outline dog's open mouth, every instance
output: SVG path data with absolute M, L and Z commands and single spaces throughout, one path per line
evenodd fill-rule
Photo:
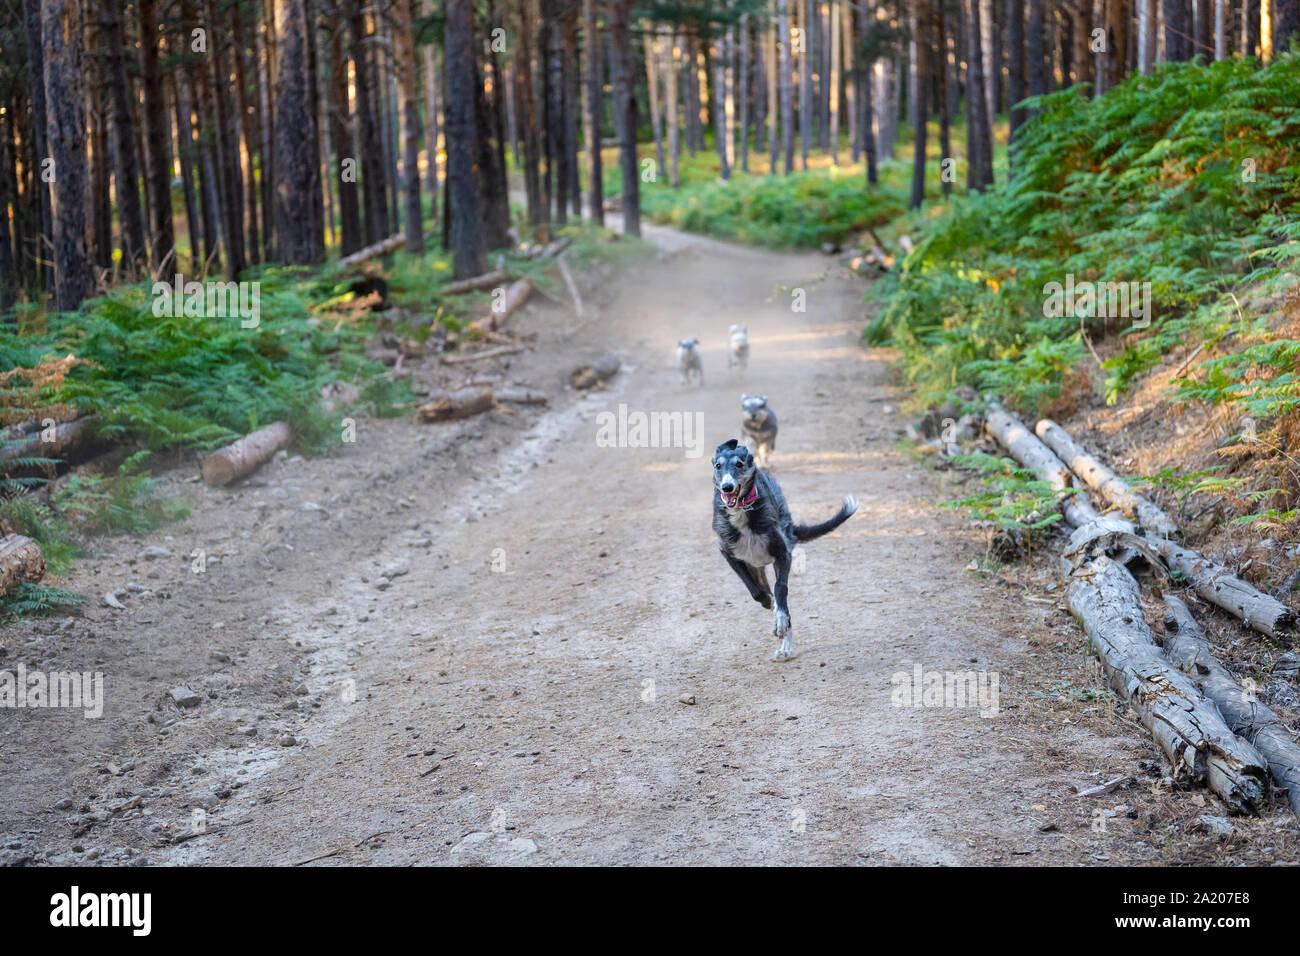
M 734 509 L 738 507 L 742 494 L 742 490 L 738 487 L 729 493 L 721 491 L 719 493 L 724 503 L 727 508 Z

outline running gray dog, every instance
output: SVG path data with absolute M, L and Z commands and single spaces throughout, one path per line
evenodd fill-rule
M 779 662 L 795 657 L 788 603 L 788 582 L 795 544 L 816 539 L 834 530 L 856 512 L 857 499 L 847 494 L 838 513 L 827 521 L 814 525 L 795 524 L 779 485 L 773 477 L 758 468 L 749 450 L 734 437 L 717 447 L 712 463 L 714 490 L 712 526 L 718 537 L 718 547 L 728 564 L 740 578 L 753 598 L 765 608 L 774 611 L 774 634 L 781 642 L 773 658 Z M 775 583 L 769 586 L 765 567 L 770 564 L 775 566 Z
M 752 444 L 760 467 L 767 467 L 769 455 L 774 451 L 778 428 L 776 416 L 767 405 L 767 397 L 742 395 L 742 429 L 748 443 Z
M 692 373 L 696 378 L 697 384 L 702 386 L 703 382 L 702 363 L 701 356 L 698 348 L 699 340 L 695 338 L 679 340 L 677 354 L 677 366 L 683 385 L 689 385 Z

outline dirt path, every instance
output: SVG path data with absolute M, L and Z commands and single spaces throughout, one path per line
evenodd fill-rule
M 1125 811 L 1150 795 L 1154 749 L 1106 706 L 1058 705 L 1041 690 L 1088 675 L 1076 631 L 1045 602 L 1027 603 L 963 570 L 982 539 L 937 504 L 940 480 L 895 450 L 900 427 L 882 356 L 859 347 L 862 284 L 835 275 L 832 259 L 755 251 L 654 230 L 662 254 L 621 278 L 585 324 L 550 309 L 522 319 L 538 350 L 513 370 L 554 391 L 557 373 L 612 347 L 626 362 L 611 391 L 564 399 L 545 412 L 432 428 L 402 420 L 374 423 L 336 460 L 278 462 L 257 482 L 231 493 L 202 491 L 194 518 L 157 542 L 175 552 L 152 589 L 121 612 L 96 606 L 83 618 L 11 636 L 2 663 L 93 664 L 109 674 L 109 707 L 100 722 L 47 713 L 0 713 L 0 830 L 11 862 L 296 863 L 842 863 L 1127 862 L 1169 858 Z M 811 544 L 790 592 L 798 658 L 774 664 L 770 614 L 753 603 L 717 553 L 710 529 L 709 453 L 738 429 L 740 392 L 766 393 L 782 424 L 774 468 L 797 518 L 821 519 L 852 491 L 862 507 L 840 532 Z M 633 412 L 701 412 L 700 449 L 601 447 L 596 416 L 624 404 Z M 970 670 L 999 677 L 999 713 L 984 718 L 977 707 L 896 707 L 892 675 Z M 706 386 L 685 390 L 673 370 L 672 344 L 690 334 L 702 338 Z M 745 376 L 727 373 L 722 348 L 729 323 L 748 322 L 753 358 Z M 1091 804 L 1071 791 L 1126 772 L 1147 782 Z M 121 561 L 102 558 L 83 567 L 76 584 L 102 594 Z M 203 575 L 187 574 L 190 550 L 204 544 L 222 560 Z M 183 711 L 166 698 L 177 683 L 194 688 L 203 703 Z M 1098 808 L 1118 806 L 1108 831 L 1094 825 Z M 790 288 L 804 289 L 806 312 L 792 312 Z M 145 577 L 150 562 L 116 573 Z

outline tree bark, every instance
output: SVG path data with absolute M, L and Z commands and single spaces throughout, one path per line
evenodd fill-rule
M 152 242 L 151 264 L 157 270 L 174 247 L 171 195 L 172 161 L 166 105 L 160 68 L 159 49 L 161 38 L 157 16 L 157 0 L 136 0 L 140 32 L 141 74 L 144 98 L 144 113 L 148 166 L 146 181 L 151 200 L 152 222 L 151 236 Z
M 54 306 L 59 311 L 72 311 L 94 290 L 94 279 L 86 242 L 86 192 L 88 184 L 84 145 L 85 126 L 79 87 L 81 72 L 81 8 L 78 0 L 42 0 L 40 11 L 46 110 L 46 137 L 49 159 L 53 162 L 52 233 L 55 287 Z M 39 179 L 44 171 L 43 167 L 36 172 Z
M 315 149 L 314 121 L 310 109 L 309 77 L 307 71 L 307 20 L 304 0 L 276 0 L 277 48 L 276 99 L 276 155 L 277 185 L 276 230 L 278 259 L 289 264 L 306 264 L 316 261 L 316 247 L 313 237 L 312 193 L 319 190 L 317 166 L 312 160 Z
M 419 107 L 411 0 L 396 0 L 393 6 L 395 53 L 401 99 L 403 139 L 403 174 L 405 181 L 405 210 L 406 249 L 414 255 L 422 255 L 424 251 L 419 165 L 421 126 Z
M 582 0 L 584 23 L 583 45 L 587 70 L 586 74 L 589 133 L 587 145 L 590 167 L 589 199 L 592 217 L 598 226 L 604 228 L 602 133 L 603 102 L 602 55 L 596 15 L 596 0 Z M 671 134 L 675 137 L 676 131 L 674 127 Z M 671 122 L 675 122 L 675 113 Z
M 912 0 L 913 6 L 914 42 L 914 53 L 913 70 L 915 78 L 915 129 L 913 170 L 909 208 L 920 208 L 924 201 L 926 166 L 927 132 L 927 111 L 928 97 L 924 94 L 928 87 L 928 70 L 931 14 L 929 0 Z
M 1300 39 L 1300 0 L 1272 0 L 1272 16 L 1271 23 L 1272 49 L 1274 57 L 1286 52 L 1293 40 Z
M 445 60 L 446 80 L 445 130 L 447 149 L 447 188 L 450 207 L 446 214 L 450 222 L 455 278 L 463 279 L 482 274 L 487 269 L 478 188 L 475 172 L 475 158 L 478 152 L 475 116 L 475 89 L 478 85 L 477 66 L 474 50 L 472 6 L 471 0 L 446 0 Z
M 0 539 L 0 595 L 6 594 L 17 585 L 21 583 L 36 583 L 44 576 L 46 568 L 44 557 L 38 545 L 31 539 L 21 535 L 12 534 Z
M 615 64 L 614 87 L 614 110 L 623 117 L 623 129 L 620 146 L 620 161 L 622 168 L 622 211 L 625 233 L 640 237 L 640 216 L 639 178 L 636 151 L 636 131 L 639 127 L 638 110 L 635 90 L 629 27 L 631 0 L 608 0 L 610 32 Z
M 111 121 L 114 162 L 115 199 L 119 218 L 122 268 L 126 275 L 133 278 L 146 272 L 148 254 L 140 198 L 140 169 L 134 134 L 135 126 L 130 104 L 131 94 L 126 67 L 123 28 L 121 17 L 123 0 L 102 0 L 99 4 L 99 36 L 105 47 L 106 79 L 111 110 Z
M 968 188 L 981 192 L 993 183 L 990 119 L 986 109 L 986 99 L 979 93 L 984 90 L 981 39 L 982 33 L 980 15 L 979 0 L 964 0 L 968 42 L 967 96 L 968 138 Z
M 331 95 L 330 122 L 335 153 L 332 176 L 336 179 L 340 213 L 340 254 L 345 257 L 361 248 L 365 240 L 361 222 L 360 201 L 356 172 L 357 157 L 353 137 L 353 123 L 348 94 L 347 60 L 344 54 L 343 25 L 335 25 L 330 45 L 331 75 L 330 89 Z
M 791 53 L 791 36 L 788 0 L 777 0 L 779 12 L 778 19 L 778 36 L 779 60 L 778 70 L 780 87 L 780 107 L 783 162 L 783 173 L 787 175 L 792 171 L 794 163 L 794 124 L 793 83 Z

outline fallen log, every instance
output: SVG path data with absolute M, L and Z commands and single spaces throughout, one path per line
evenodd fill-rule
M 525 347 L 521 345 L 511 345 L 470 354 L 453 356 L 444 356 L 440 359 L 442 364 L 451 366 L 465 364 L 519 353 L 525 351 Z
M 394 235 L 355 252 L 339 260 L 339 266 L 344 268 L 356 265 L 378 256 L 386 255 L 403 246 L 406 241 L 406 235 L 403 233 Z
M 498 299 L 495 294 L 492 309 L 489 315 L 472 323 L 472 327 L 482 331 L 495 331 L 500 329 L 511 315 L 526 302 L 533 290 L 533 285 L 527 278 L 523 278 L 504 288 L 503 295 Z
M 548 400 L 545 393 L 533 389 L 510 387 L 496 389 L 493 394 L 496 401 L 528 405 L 541 405 L 546 404 Z
M 454 391 L 435 396 L 428 402 L 418 406 L 416 410 L 417 420 L 422 423 L 433 423 L 457 420 L 483 413 L 495 407 L 492 390 L 488 388 L 463 388 Z
M 1176 771 L 1186 770 L 1192 779 L 1206 784 L 1234 808 L 1253 811 L 1262 800 L 1264 759 L 1249 744 L 1234 737 L 1213 704 L 1198 692 L 1189 679 L 1164 661 L 1143 618 L 1137 582 L 1124 565 L 1137 554 L 1128 538 L 1135 530 L 1131 523 L 1110 515 L 1099 515 L 1083 495 L 1071 495 L 1063 504 L 1068 522 L 1076 528 L 1067 546 L 1065 562 L 1071 578 L 1067 598 L 1071 610 L 1080 618 L 1112 686 L 1134 709 Z M 1070 486 L 1070 473 L 1056 455 L 1011 414 L 995 406 L 986 417 L 986 429 L 1005 446 L 1016 460 L 1062 491 Z M 1150 559 L 1153 542 L 1146 542 L 1140 553 Z
M 1188 674 L 1199 690 L 1216 705 L 1230 729 L 1253 744 L 1265 759 L 1278 786 L 1286 791 L 1285 797 L 1293 812 L 1300 814 L 1300 746 L 1293 741 L 1288 730 L 1275 713 L 1237 683 L 1236 679 L 1214 658 L 1203 630 L 1195 620 L 1186 604 L 1176 597 L 1165 595 L 1166 612 L 1163 646 L 1166 655 L 1175 665 Z
M 1134 710 L 1172 765 L 1176 775 L 1185 772 L 1194 782 L 1203 782 L 1235 811 L 1255 813 L 1265 797 L 1266 761 L 1252 745 L 1234 735 L 1213 703 L 1201 694 L 1188 676 L 1170 666 L 1162 655 L 1143 617 L 1138 585 L 1128 570 L 1117 561 L 1100 554 L 1074 574 L 1066 594 L 1070 608 L 1081 620 L 1113 688 Z
M 1136 520 L 1146 529 L 1163 537 L 1173 537 L 1178 531 L 1176 524 L 1157 506 L 1144 497 L 1132 491 L 1126 482 L 1084 449 L 1061 427 L 1049 419 L 1038 421 L 1035 430 L 1038 436 L 1060 459 L 1070 470 L 1083 479 L 1085 483 L 1128 516 Z
M 1297 615 L 1275 598 L 1265 594 L 1198 552 L 1180 547 L 1168 539 L 1178 530 L 1176 524 L 1160 509 L 1142 497 L 1131 492 L 1125 482 L 1077 445 L 1062 428 L 1045 419 L 1037 428 L 1048 443 L 1065 452 L 1067 462 L 1075 473 L 1112 503 L 1136 516 L 1146 530 L 1153 532 L 1150 542 L 1169 569 L 1185 576 L 1199 595 L 1244 621 L 1248 625 L 1276 639 L 1293 635 L 1297 628 Z
M 272 458 L 276 452 L 288 446 L 293 440 L 292 430 L 286 422 L 276 422 L 209 454 L 202 463 L 202 477 L 205 483 L 214 486 L 225 486 L 252 473 Z
M 504 270 L 496 270 L 474 277 L 449 283 L 440 290 L 443 295 L 459 295 L 472 291 L 501 284 L 508 280 L 508 273 Z
M 1193 550 L 1182 548 L 1170 541 L 1156 539 L 1152 543 L 1170 569 L 1185 576 L 1197 593 L 1208 601 L 1236 616 L 1249 626 L 1272 637 L 1280 639 L 1293 636 L 1297 628 L 1297 614 L 1274 598 L 1261 592 L 1226 569 Z
M 0 596 L 6 593 L 17 583 L 36 583 L 44 576 L 46 568 L 44 557 L 38 545 L 31 538 L 11 533 L 0 540 Z
M 43 458 L 70 458 L 93 447 L 95 437 L 89 424 L 93 420 L 92 416 L 52 426 L 52 432 L 42 429 L 22 439 L 0 447 L 0 470 L 5 470 L 5 463 L 20 459 Z M 46 436 L 52 440 L 46 441 Z

